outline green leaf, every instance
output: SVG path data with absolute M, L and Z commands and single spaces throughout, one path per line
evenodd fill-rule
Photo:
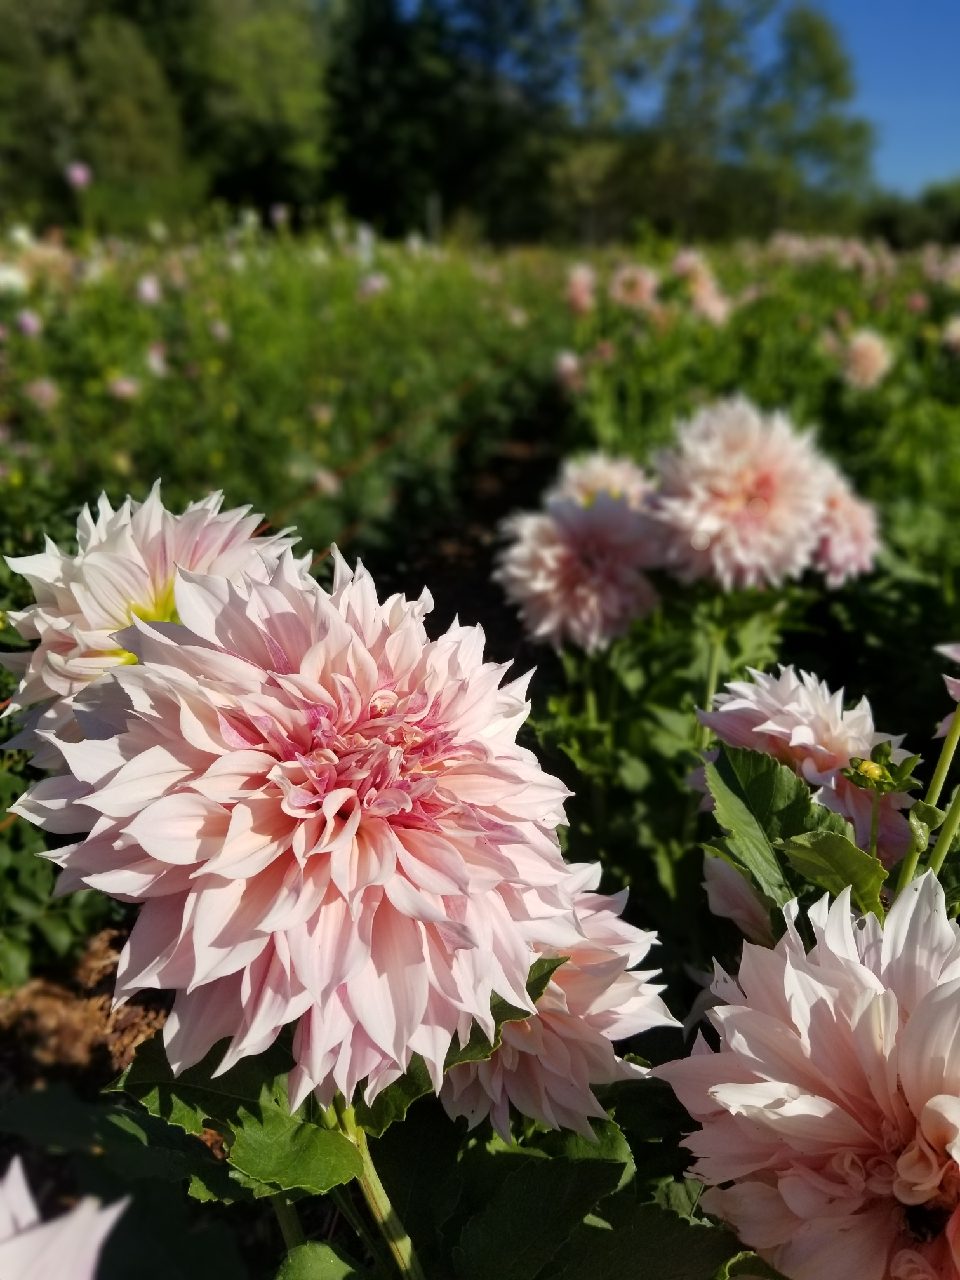
M 193 1134 L 214 1126 L 225 1138 L 230 1166 L 257 1195 L 273 1195 L 279 1190 L 320 1194 L 357 1176 L 363 1169 L 358 1151 L 344 1134 L 321 1126 L 310 1119 L 311 1103 L 292 1117 L 287 1104 L 286 1076 L 290 1066 L 289 1054 L 281 1045 L 256 1058 L 244 1059 L 221 1077 L 211 1077 L 223 1048 L 214 1050 L 203 1062 L 174 1077 L 157 1036 L 140 1049 L 118 1086 L 141 1102 L 149 1112 Z
M 734 1280 L 738 1277 L 749 1277 L 753 1280 L 784 1280 L 781 1275 L 751 1251 L 744 1251 L 728 1261 L 717 1274 L 716 1280 Z
M 727 833 L 730 850 L 750 873 L 762 891 L 780 907 L 794 896 L 782 873 L 772 843 L 780 834 L 783 819 L 793 825 L 809 804 L 809 790 L 790 771 L 768 757 L 740 750 L 730 751 L 723 749 L 716 763 L 706 764 L 706 782 L 715 802 L 717 820 Z
M 561 1268 L 544 1273 L 551 1280 L 606 1280 L 609 1276 L 621 1280 L 712 1280 L 734 1254 L 742 1254 L 742 1248 L 732 1234 L 721 1228 L 691 1222 L 656 1205 L 642 1204 L 634 1206 L 628 1217 L 619 1219 L 614 1228 L 585 1225 L 577 1231 L 564 1255 Z
M 339 1249 L 331 1245 L 311 1242 L 297 1247 L 290 1252 L 277 1273 L 275 1280 L 353 1280 L 370 1274 Z
M 455 1256 L 458 1274 L 466 1280 L 533 1280 L 557 1253 L 588 1211 L 619 1185 L 624 1166 L 618 1161 L 599 1159 L 527 1159 L 505 1178 L 484 1208 L 465 1224 Z
M 229 1182 L 227 1169 L 203 1143 L 138 1107 L 134 1110 L 122 1105 L 84 1102 L 63 1084 L 53 1084 L 41 1092 L 33 1092 L 10 1099 L 0 1111 L 0 1132 L 17 1134 L 36 1146 L 58 1153 L 95 1154 L 104 1167 L 127 1182 L 153 1178 L 167 1181 L 188 1182 L 197 1189 L 197 1198 L 234 1198 L 236 1191 Z
M 823 831 L 794 836 L 784 844 L 784 851 L 793 868 L 805 878 L 835 896 L 849 885 L 854 899 L 863 912 L 871 911 L 882 921 L 885 914 L 878 894 L 887 877 L 887 871 L 876 857 L 860 849 L 847 838 L 832 832 Z
M 424 1062 L 419 1055 L 414 1055 L 405 1074 L 381 1093 L 369 1106 L 360 1100 L 355 1107 L 357 1121 L 371 1136 L 380 1137 L 393 1122 L 403 1119 L 410 1105 L 419 1098 L 433 1091 L 433 1085 Z M 475 1025 L 466 1046 L 451 1046 L 444 1064 L 444 1072 L 461 1063 L 486 1060 L 499 1048 L 501 1041 L 500 1029 L 506 1022 L 524 1020 L 531 1015 L 526 1011 L 513 1006 L 495 995 L 490 1004 L 496 1028 L 493 1042 Z M 565 961 L 564 957 L 538 959 L 531 968 L 527 982 L 527 991 L 534 1004 L 542 996 L 552 975 Z

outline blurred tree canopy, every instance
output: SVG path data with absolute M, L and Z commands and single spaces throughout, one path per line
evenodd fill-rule
M 284 203 L 302 220 L 331 203 L 391 234 L 448 229 L 498 240 L 541 238 L 594 241 L 631 236 L 640 224 L 682 236 L 761 235 L 778 225 L 809 227 L 865 224 L 902 244 L 960 229 L 960 195 L 944 187 L 915 202 L 869 197 L 872 127 L 853 112 L 853 70 L 836 28 L 816 5 L 795 0 L 28 0 L 0 0 L 0 215 L 43 223 L 83 220 L 100 229 L 134 231 L 150 220 L 196 218 L 211 200 L 261 209 Z M 72 190 L 65 169 L 78 160 L 90 166 L 94 179 L 86 190 Z

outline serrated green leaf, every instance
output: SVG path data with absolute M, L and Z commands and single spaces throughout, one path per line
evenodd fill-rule
M 311 1242 L 297 1247 L 290 1252 L 277 1273 L 275 1280 L 357 1280 L 370 1274 L 339 1249 L 331 1245 Z
M 887 877 L 887 871 L 876 857 L 860 849 L 847 838 L 832 832 L 820 831 L 793 837 L 784 844 L 784 852 L 794 869 L 806 879 L 836 896 L 849 884 L 854 900 L 862 911 L 874 913 L 882 921 L 885 913 L 878 894 Z
M 705 768 L 707 784 L 714 801 L 717 819 L 728 835 L 728 846 L 765 894 L 781 907 L 794 896 L 781 871 L 768 829 L 774 825 L 779 835 L 778 815 L 799 809 L 799 779 L 767 757 L 748 752 L 728 752 L 723 750 L 716 763 L 708 763 Z
M 544 1273 L 544 1280 L 637 1280 L 712 1280 L 733 1255 L 742 1254 L 742 1248 L 733 1235 L 722 1228 L 692 1223 L 655 1204 L 635 1205 L 627 1217 L 619 1218 L 614 1229 L 601 1229 L 584 1225 L 577 1230 L 564 1253 L 561 1265 Z
M 279 1190 L 320 1194 L 359 1175 L 363 1166 L 355 1146 L 341 1133 L 313 1123 L 305 1109 L 291 1117 L 287 1104 L 286 1076 L 291 1064 L 288 1052 L 281 1045 L 256 1058 L 244 1059 L 221 1077 L 212 1078 L 212 1072 L 222 1055 L 222 1048 L 216 1049 L 200 1064 L 174 1078 L 157 1036 L 141 1049 L 118 1085 L 155 1115 L 194 1134 L 210 1125 L 223 1134 L 228 1150 L 227 1161 L 242 1183 L 258 1195 L 273 1195 Z
M 616 1190 L 624 1167 L 619 1161 L 595 1160 L 528 1159 L 506 1177 L 484 1208 L 465 1224 L 454 1259 L 462 1280 L 533 1280 L 562 1247 L 582 1218 L 605 1196 Z

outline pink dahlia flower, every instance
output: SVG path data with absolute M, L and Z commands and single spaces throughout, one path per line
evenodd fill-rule
M 848 342 L 844 356 L 844 377 L 849 386 L 859 390 L 871 390 L 881 383 L 893 365 L 893 354 L 885 338 L 877 332 L 869 329 L 861 329 L 852 334 Z
M 876 509 L 872 504 L 856 496 L 848 483 L 834 468 L 830 467 L 831 478 L 825 496 L 824 511 L 820 527 L 820 540 L 814 556 L 814 567 L 824 574 L 828 587 L 839 587 L 850 578 L 871 572 L 881 548 Z
M 871 707 L 865 696 L 852 710 L 843 708 L 843 690 L 834 693 L 814 675 L 784 665 L 777 676 L 751 670 L 751 681 L 730 682 L 716 698 L 713 712 L 698 712 L 701 722 L 708 726 L 723 743 L 772 755 L 817 789 L 813 799 L 852 822 L 859 846 L 869 848 L 874 793 L 857 786 L 842 775 L 853 757 L 868 759 L 875 745 L 892 743 L 894 763 L 904 760 L 907 754 L 898 746 L 903 738 L 875 731 Z M 907 820 L 900 811 L 910 806 L 911 798 L 902 792 L 880 796 L 878 854 L 888 867 L 904 856 L 912 838 Z
M 568 274 L 566 296 L 568 306 L 575 315 L 582 316 L 595 309 L 597 280 L 596 273 L 592 267 L 586 264 L 579 263 L 572 266 Z
M 0 1274 L 4 1280 L 62 1280 L 69 1274 L 69 1280 L 93 1280 L 104 1241 L 126 1206 L 126 1200 L 102 1209 L 94 1199 L 85 1199 L 69 1212 L 50 1222 L 41 1224 L 19 1160 L 14 1159 L 0 1183 Z
M 640 931 L 620 919 L 627 893 L 608 898 L 582 889 L 567 919 L 553 921 L 536 948 L 540 957 L 567 957 L 552 976 L 531 1018 L 503 1025 L 501 1046 L 488 1060 L 453 1067 L 445 1077 L 440 1099 L 451 1117 L 466 1116 L 471 1129 L 489 1115 L 498 1134 L 510 1141 L 509 1107 L 550 1127 L 571 1129 L 593 1140 L 590 1118 L 605 1119 L 606 1114 L 591 1090 L 593 1086 L 644 1075 L 645 1069 L 617 1058 L 612 1043 L 657 1026 L 678 1026 L 660 998 L 663 988 L 652 983 L 657 971 L 638 972 L 631 967 L 642 962 L 657 939 L 654 933 Z M 599 880 L 600 866 L 580 867 L 583 882 L 595 888 Z
M 591 505 L 601 493 L 622 500 L 634 510 L 640 510 L 654 487 L 653 482 L 646 472 L 631 459 L 597 452 L 568 460 L 563 463 L 557 483 L 546 495 L 547 503 L 559 499 L 569 499 L 583 505 Z
M 616 270 L 610 282 L 609 293 L 611 301 L 623 307 L 638 310 L 648 310 L 656 305 L 659 282 L 658 274 L 650 268 L 639 265 L 624 265 Z
M 501 555 L 495 575 L 510 601 L 520 609 L 523 625 L 532 639 L 559 647 L 568 640 L 589 653 L 601 650 L 657 605 L 658 597 L 643 568 L 652 564 L 654 544 L 643 517 L 622 500 L 601 491 L 589 506 L 566 498 L 552 501 L 544 513 L 513 515 L 501 527 L 511 540 Z
M 881 927 L 874 916 L 854 917 L 846 889 L 831 907 L 825 897 L 808 914 L 817 943 L 808 955 L 795 928 L 796 905 L 786 908 L 788 931 L 773 950 L 746 944 L 737 981 L 720 974 L 713 989 L 724 1003 L 707 1014 L 719 1034 L 719 1051 L 712 1052 L 701 1038 L 691 1057 L 655 1069 L 702 1127 L 686 1140 L 697 1159 L 693 1173 L 709 1187 L 700 1202 L 707 1211 L 729 1222 L 742 1240 L 791 1280 L 958 1280 L 960 1265 L 960 930 L 947 916 L 942 888 L 930 872 L 901 892 Z
M 722 857 L 708 854 L 704 858 L 704 874 L 703 887 L 706 893 L 710 912 L 715 916 L 732 921 L 744 936 L 752 941 L 771 946 L 774 940 L 770 922 L 770 915 L 761 898 L 747 877 Z
M 652 505 L 663 527 L 665 559 L 683 581 L 714 577 L 724 589 L 781 584 L 785 579 L 798 577 L 809 565 L 818 544 L 826 494 L 826 474 L 810 433 L 797 433 L 784 413 L 765 415 L 740 396 L 708 406 L 679 428 L 676 446 L 656 455 L 661 485 Z
M 27 578 L 37 603 L 7 616 L 22 637 L 39 642 L 31 654 L 3 654 L 3 664 L 23 677 L 10 705 L 12 711 L 42 703 L 42 724 L 47 728 L 64 720 L 66 701 L 106 672 L 133 660 L 114 637 L 136 617 L 162 621 L 175 620 L 174 577 L 178 568 L 230 577 L 246 571 L 264 578 L 292 539 L 282 535 L 254 537 L 262 518 L 247 507 L 221 511 L 222 494 L 214 493 L 177 515 L 164 509 L 158 483 L 143 504 L 129 498 L 116 510 L 102 494 L 95 515 L 84 506 L 77 526 L 78 552 L 69 556 L 48 540 L 43 553 L 7 560 L 11 569 Z M 38 746 L 31 731 L 20 745 Z
M 363 1079 L 370 1101 L 422 1054 L 438 1091 L 445 1057 L 453 1041 L 466 1042 L 475 1023 L 492 1036 L 491 996 L 533 1010 L 525 985 L 535 954 L 529 936 L 571 910 L 570 872 L 561 857 L 555 829 L 562 820 L 566 789 L 514 740 L 528 711 L 525 677 L 500 688 L 505 667 L 482 662 L 482 632 L 457 625 L 431 641 L 422 622 L 432 602 L 393 596 L 381 603 L 365 569 L 352 574 L 336 552 L 332 592 L 307 587 L 288 552 L 266 582 L 177 574 L 175 624 L 136 620 L 118 639 L 138 659 L 79 696 L 75 711 L 92 736 L 81 744 L 56 739 L 70 772 L 35 785 L 17 810 L 46 829 L 87 833 L 76 844 L 48 855 L 62 866 L 61 892 L 87 885 L 143 906 L 120 962 L 116 992 L 121 999 L 145 988 L 172 988 L 178 993 L 164 1032 L 169 1060 L 177 1072 L 200 1059 L 224 1036 L 230 1041 L 219 1070 L 270 1046 L 284 1026 L 295 1025 L 291 1102 L 296 1107 L 312 1089 L 326 1105 L 338 1089 L 349 1099 Z

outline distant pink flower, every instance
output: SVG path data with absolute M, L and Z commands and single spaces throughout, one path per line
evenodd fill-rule
M 17 327 L 23 335 L 29 338 L 36 338 L 42 333 L 44 326 L 42 318 L 36 311 L 29 309 L 21 309 L 17 315 Z
M 549 941 L 536 944 L 541 957 L 568 957 L 552 976 L 531 1018 L 503 1025 L 501 1046 L 489 1060 L 453 1067 L 446 1076 L 440 1098 L 450 1117 L 465 1116 L 472 1128 L 488 1115 L 498 1133 L 509 1142 L 511 1103 L 520 1113 L 552 1128 L 568 1128 L 594 1139 L 590 1118 L 605 1119 L 607 1114 L 592 1093 L 592 1087 L 647 1074 L 645 1069 L 617 1058 L 612 1043 L 655 1027 L 677 1025 L 658 994 L 664 989 L 651 983 L 654 971 L 636 972 L 630 968 L 644 960 L 657 935 L 636 929 L 619 918 L 625 904 L 625 894 L 613 899 L 585 890 L 578 895 L 568 920 L 552 924 Z M 598 867 L 591 869 L 590 881 L 594 888 L 600 877 Z
M 113 398 L 122 401 L 131 401 L 140 397 L 141 385 L 138 379 L 125 375 L 118 375 L 110 380 L 107 385 L 107 390 Z
M 126 1207 L 126 1200 L 102 1209 L 94 1199 L 85 1198 L 70 1211 L 47 1223 L 41 1223 L 19 1160 L 15 1158 L 0 1182 L 0 1274 L 4 1280 L 62 1280 L 69 1274 L 69 1280 L 94 1280 L 100 1255 L 105 1239 Z
M 372 272 L 363 277 L 358 288 L 358 296 L 362 301 L 379 296 L 387 291 L 390 283 L 387 276 L 379 272 Z
M 597 452 L 566 460 L 563 464 L 556 484 L 547 494 L 547 500 L 568 498 L 583 505 L 590 505 L 601 492 L 625 501 L 633 510 L 640 510 L 655 487 L 652 479 L 633 459 Z
M 889 345 L 882 335 L 870 329 L 861 329 L 852 334 L 848 340 L 844 356 L 844 377 L 849 386 L 859 390 L 871 390 L 881 383 L 893 365 L 893 355 Z
M 139 277 L 136 288 L 137 297 L 140 303 L 146 306 L 156 306 L 162 301 L 162 288 L 159 278 L 154 274 L 150 273 Z
M 93 177 L 92 169 L 85 162 L 75 161 L 66 165 L 64 172 L 68 184 L 76 191 L 81 191 L 85 189 L 91 184 Z
M 676 447 L 656 455 L 661 485 L 653 505 L 664 530 L 666 561 L 684 581 L 714 577 L 724 589 L 779 585 L 786 579 L 798 577 L 809 565 L 818 543 L 827 480 L 810 432 L 798 433 L 784 413 L 763 414 L 742 396 L 709 405 L 679 427 Z
M 671 266 L 672 272 L 681 279 L 685 280 L 693 286 L 703 287 L 707 284 L 716 281 L 708 261 L 700 251 L 689 247 L 680 250 L 675 256 Z
M 699 1039 L 691 1057 L 655 1068 L 702 1127 L 685 1141 L 697 1159 L 692 1173 L 709 1187 L 699 1202 L 706 1211 L 730 1223 L 742 1241 L 791 1280 L 958 1280 L 960 1265 L 960 930 L 948 917 L 940 884 L 929 872 L 900 893 L 882 927 L 873 915 L 856 918 L 846 889 L 831 907 L 825 897 L 808 912 L 816 944 L 808 955 L 795 926 L 796 904 L 786 908 L 787 932 L 773 950 L 745 944 L 738 978 L 719 975 L 713 991 L 724 1002 L 707 1013 L 720 1038 L 717 1053 Z
M 511 541 L 500 556 L 495 577 L 501 584 L 509 600 L 519 608 L 524 626 L 532 639 L 559 647 L 568 641 L 591 653 L 602 649 L 657 605 L 658 597 L 643 568 L 651 563 L 653 546 L 643 518 L 625 502 L 601 491 L 588 506 L 565 498 L 552 501 L 544 513 L 511 516 L 502 526 Z
M 165 343 L 152 343 L 148 348 L 146 360 L 147 367 L 154 376 L 160 378 L 167 376 L 169 372 L 169 367 L 167 363 L 167 353 Z
M 313 486 L 317 493 L 325 497 L 334 497 L 338 495 L 343 487 L 339 476 L 329 468 L 323 467 L 317 467 L 313 474 Z
M 554 362 L 554 370 L 557 380 L 566 391 L 573 393 L 581 391 L 585 384 L 583 365 L 579 356 L 575 352 L 565 350 L 558 353 Z
M 853 708 L 844 710 L 842 690 L 834 693 L 814 675 L 784 665 L 777 676 L 750 670 L 751 680 L 731 682 L 716 697 L 713 711 L 698 713 L 700 719 L 724 743 L 772 755 L 816 788 L 814 800 L 851 821 L 859 846 L 869 849 L 873 793 L 858 786 L 841 774 L 853 757 L 867 759 L 878 744 L 891 743 L 895 763 L 907 758 L 899 737 L 875 731 L 871 704 L 864 698 Z M 911 836 L 908 822 L 900 811 L 912 804 L 909 795 L 893 792 L 880 798 L 878 854 L 888 867 L 906 854 Z
M 659 282 L 658 274 L 650 268 L 639 265 L 624 265 L 616 270 L 610 282 L 609 293 L 611 301 L 623 307 L 638 310 L 647 310 L 656 304 Z
M 23 387 L 25 396 L 42 412 L 49 412 L 55 409 L 60 402 L 61 394 L 57 384 L 48 378 L 44 377 L 33 380 Z
M 942 335 L 942 343 L 953 355 L 960 355 L 960 314 L 950 318 L 944 327 Z
M 335 551 L 333 589 L 308 588 L 288 552 L 267 582 L 179 573 L 174 587 L 178 622 L 161 626 L 138 619 L 114 641 L 137 657 L 78 698 L 78 717 L 96 728 L 97 740 L 56 742 L 71 772 L 39 783 L 20 801 L 19 812 L 46 828 L 90 833 L 50 856 L 64 867 L 61 892 L 84 883 L 142 906 L 118 970 L 117 996 L 162 986 L 177 991 L 163 1037 L 175 1072 L 197 1061 L 224 1036 L 231 1039 L 220 1069 L 269 1047 L 285 1025 L 295 1026 L 291 1102 L 295 1108 L 312 1090 L 327 1105 L 338 1089 L 350 1100 L 362 1080 L 370 1101 L 421 1055 L 438 1091 L 448 1048 L 468 1040 L 475 1023 L 492 1037 L 491 996 L 533 1011 L 525 985 L 535 953 L 530 940 L 569 915 L 576 876 L 561 858 L 557 836 L 566 791 L 515 738 L 529 710 L 525 677 L 500 687 L 505 667 L 482 661 L 483 633 L 457 624 L 433 641 L 422 624 L 431 598 L 379 600 L 366 570 L 350 571 Z
M 574 315 L 582 316 L 592 311 L 596 305 L 596 290 L 597 284 L 596 271 L 587 264 L 580 263 L 572 265 L 568 273 L 566 295 L 567 304 Z
M 290 220 L 290 208 L 286 203 L 276 202 L 270 206 L 269 213 L 271 223 L 278 230 L 288 227 Z
M 214 340 L 222 344 L 228 342 L 231 336 L 231 329 L 228 323 L 221 318 L 217 318 L 210 322 L 209 331 Z
M 164 621 L 175 619 L 174 579 L 177 568 L 221 574 L 226 578 L 242 572 L 258 573 L 265 578 L 291 540 L 283 535 L 254 537 L 262 518 L 245 507 L 221 512 L 222 494 L 214 493 L 177 515 L 163 508 L 158 483 L 143 504 L 128 498 L 116 511 L 102 494 L 95 515 L 84 506 L 77 524 L 78 553 L 66 554 L 49 541 L 43 553 L 7 560 L 11 569 L 27 578 L 37 603 L 7 616 L 22 637 L 39 642 L 31 654 L 3 654 L 3 664 L 24 677 L 9 704 L 13 711 L 43 703 L 44 724 L 59 725 L 67 714 L 66 703 L 83 688 L 107 672 L 132 660 L 114 637 L 136 617 Z
M 924 314 L 929 310 L 930 304 L 929 298 L 924 292 L 914 291 L 906 298 L 906 306 L 909 311 L 915 314 Z
M 713 279 L 694 283 L 691 292 L 691 305 L 694 312 L 716 326 L 721 327 L 726 324 L 733 310 L 733 303 L 722 291 Z
M 831 467 L 832 479 L 826 492 L 824 512 L 820 528 L 820 540 L 814 556 L 814 568 L 823 573 L 829 587 L 838 587 L 851 578 L 871 572 L 881 548 L 876 509 L 872 504 L 856 496 L 845 479 Z

